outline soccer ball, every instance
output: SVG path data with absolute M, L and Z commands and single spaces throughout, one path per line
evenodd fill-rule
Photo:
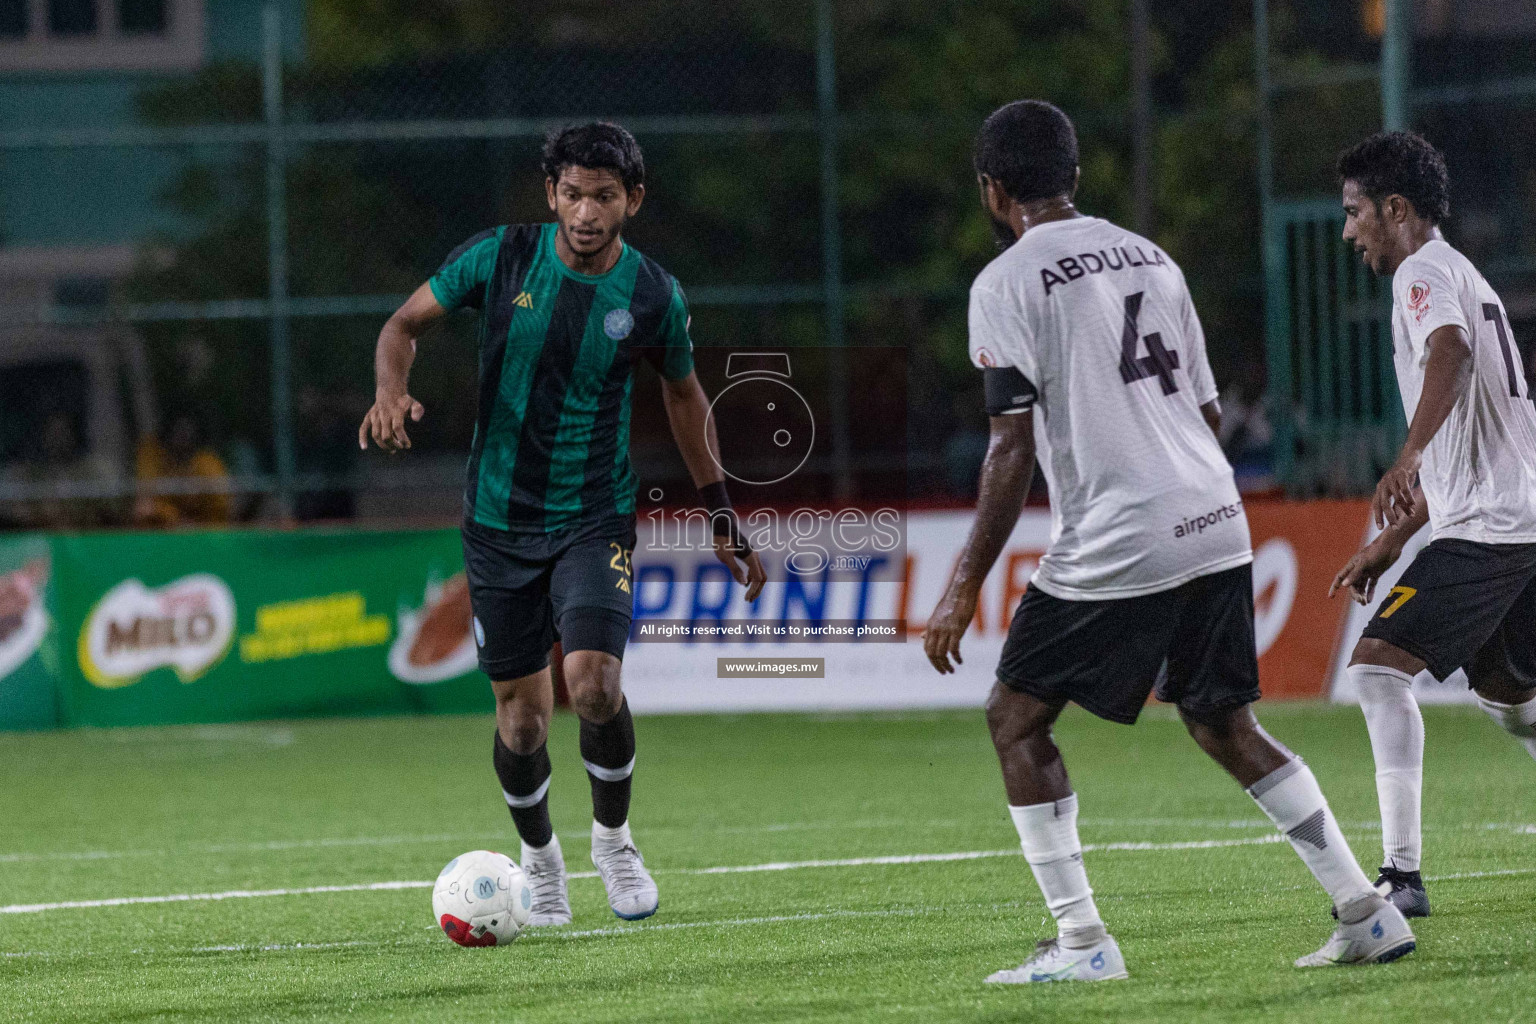
M 513 941 L 527 923 L 531 914 L 532 893 L 524 873 L 517 863 L 500 853 L 478 850 L 456 857 L 442 869 L 433 887 L 433 910 L 435 919 L 449 938 L 459 945 L 471 947 L 504 945 Z

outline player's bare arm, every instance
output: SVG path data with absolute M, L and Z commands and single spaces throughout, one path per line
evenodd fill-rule
M 415 357 L 418 337 L 446 314 L 428 284 L 422 284 L 389 319 L 380 332 L 375 355 L 376 396 L 359 429 L 359 447 L 366 450 L 370 438 L 383 450 L 393 452 L 412 447 L 405 429 L 406 419 L 418 423 L 424 415 L 424 407 L 409 395 L 407 388 L 409 372 Z
M 1352 557 L 1338 573 L 1329 588 L 1330 599 L 1341 589 L 1347 589 L 1354 600 L 1363 606 L 1373 600 L 1377 581 L 1399 558 L 1405 545 L 1429 520 L 1428 506 L 1420 487 L 1414 487 L 1410 514 L 1388 526 L 1375 538 Z
M 723 472 L 710 452 L 719 452 L 719 442 L 714 422 L 709 418 L 709 403 L 695 372 L 677 380 L 662 379 L 664 404 L 671 430 L 694 484 L 701 492 L 710 486 L 723 484 Z M 713 539 L 716 557 L 729 568 L 736 581 L 746 587 L 746 601 L 756 601 L 767 579 L 758 552 L 748 550 L 744 557 L 738 554 L 739 547 L 729 534 L 716 534 Z
M 1213 435 L 1220 437 L 1222 414 L 1219 401 L 1213 400 L 1201 406 L 1201 413 Z
M 979 589 L 1015 527 L 1032 480 L 1035 463 L 1033 416 L 1028 412 L 990 417 L 990 441 L 980 476 L 978 504 L 970 534 L 947 587 L 930 618 L 924 634 L 924 650 L 931 663 L 942 675 L 955 671 L 949 659 L 961 664 L 960 642 L 975 613 Z
M 1472 355 L 1470 342 L 1464 329 L 1457 325 L 1446 325 L 1433 332 L 1428 339 L 1429 357 L 1425 370 L 1423 390 L 1401 454 L 1379 483 L 1372 501 L 1372 513 L 1378 528 L 1392 525 L 1409 517 L 1416 509 L 1414 490 L 1424 451 L 1465 391 L 1472 369 Z

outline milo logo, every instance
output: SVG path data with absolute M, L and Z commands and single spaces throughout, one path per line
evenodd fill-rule
M 161 667 L 173 668 L 182 682 L 193 682 L 220 661 L 230 648 L 235 626 L 235 600 L 226 583 L 211 574 L 191 574 L 158 588 L 148 588 L 137 578 L 121 582 L 106 593 L 89 614 L 79 636 L 78 655 L 82 672 L 95 687 L 114 688 L 131 685 L 146 673 Z

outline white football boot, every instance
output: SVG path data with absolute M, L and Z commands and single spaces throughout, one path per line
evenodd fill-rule
M 644 865 L 643 858 L 631 841 L 604 840 L 594 830 L 591 858 L 605 886 L 610 905 L 617 917 L 626 920 L 641 920 L 656 913 L 659 903 L 657 886 Z
M 985 979 L 986 983 L 1009 984 L 1068 981 L 1103 981 L 1125 979 L 1128 974 L 1120 949 L 1112 935 L 1085 949 L 1068 949 L 1060 945 L 1057 939 L 1044 940 L 1037 944 L 1034 955 L 1017 968 L 998 971 Z
M 525 842 L 522 846 L 521 866 L 528 880 L 532 894 L 532 904 L 528 926 L 555 926 L 571 924 L 572 916 L 568 893 L 568 878 L 558 837 L 552 837 L 551 842 L 542 849 L 535 849 Z
M 1354 924 L 1340 924 L 1326 944 L 1319 951 L 1295 960 L 1296 967 L 1308 967 L 1391 962 L 1410 953 L 1416 948 L 1416 939 L 1402 912 L 1388 901 L 1368 918 Z

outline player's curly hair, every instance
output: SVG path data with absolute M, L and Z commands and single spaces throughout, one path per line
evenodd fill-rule
M 564 127 L 552 132 L 547 136 L 542 155 L 542 169 L 549 179 L 557 181 L 565 167 L 576 166 L 592 169 L 608 169 L 616 173 L 628 191 L 644 183 L 645 171 L 641 149 L 631 133 L 618 124 L 602 121 Z
M 977 136 L 973 160 L 976 172 L 997 181 L 1010 197 L 1020 203 L 1073 192 L 1079 159 L 1078 142 L 1073 124 L 1065 113 L 1050 103 L 1038 100 L 1019 100 L 1001 107 L 988 117 Z
M 1410 202 L 1417 213 L 1435 225 L 1444 221 L 1449 213 L 1449 179 L 1444 157 L 1435 147 L 1421 136 L 1410 132 L 1382 132 L 1371 136 L 1342 153 L 1337 160 L 1337 174 L 1340 182 L 1353 181 L 1363 194 L 1378 205 L 1390 195 L 1401 195 Z

